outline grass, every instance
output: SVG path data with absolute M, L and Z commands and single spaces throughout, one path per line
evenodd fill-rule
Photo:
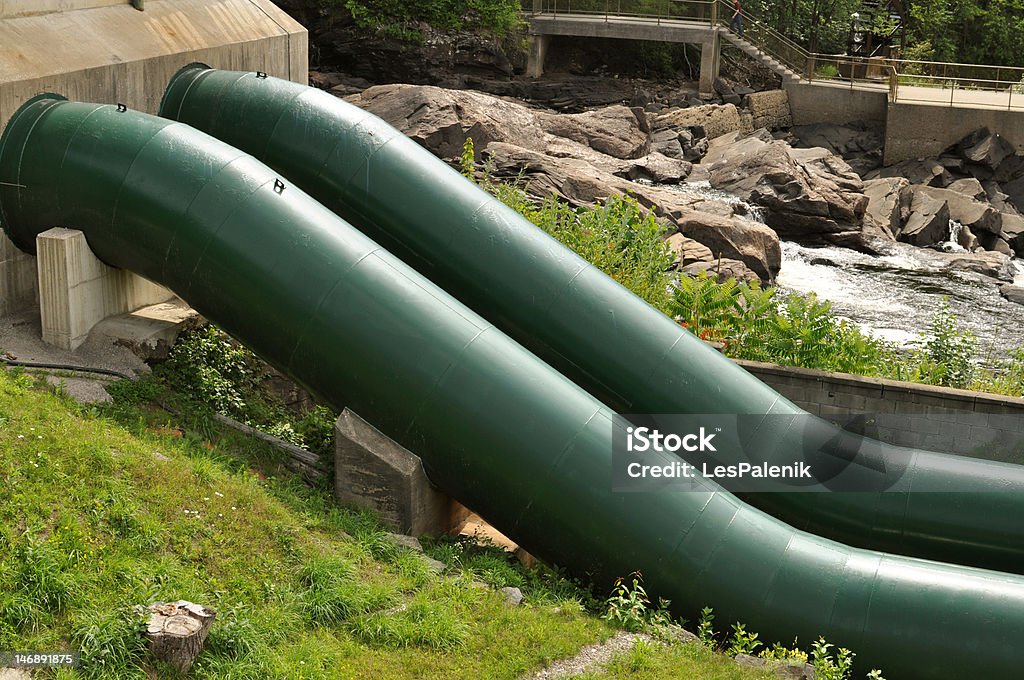
M 81 649 L 82 669 L 54 673 L 54 677 L 144 678 L 143 651 L 135 605 L 188 598 L 220 612 L 193 674 L 197 678 L 464 677 L 512 678 L 612 634 L 612 628 L 580 606 L 581 591 L 554 574 L 512 569 L 503 577 L 497 551 L 480 546 L 443 576 L 436 574 L 420 556 L 392 545 L 372 515 L 336 506 L 325 491 L 307 488 L 282 471 L 277 453 L 255 440 L 202 423 L 197 414 L 183 426 L 139 396 L 152 388 L 137 385 L 134 401 L 124 397 L 110 410 L 86 409 L 38 388 L 31 375 L 0 372 L 0 482 L 0 649 Z M 474 565 L 494 571 L 494 583 L 517 580 L 531 604 L 512 609 L 492 587 L 475 585 Z
M 101 408 L 80 406 L 46 388 L 42 381 L 16 369 L 0 375 L 0 650 L 81 650 L 83 664 L 76 670 L 51 670 L 40 677 L 117 679 L 176 676 L 169 668 L 151 666 L 144 653 L 139 605 L 185 598 L 212 607 L 218 612 L 204 651 L 191 672 L 195 678 L 519 678 L 613 635 L 616 630 L 598 616 L 604 603 L 557 571 L 543 566 L 527 569 L 497 547 L 463 538 L 424 540 L 426 553 L 449 566 L 441 575 L 419 554 L 395 545 L 371 513 L 337 506 L 326 489 L 309 488 L 284 469 L 280 453 L 263 443 L 215 423 L 206 409 L 153 378 L 117 384 L 115 404 Z M 755 678 L 718 653 L 660 647 L 631 652 L 651 660 L 615 660 L 601 677 Z M 497 588 L 518 586 L 527 598 L 522 606 L 510 608 Z M 635 675 L 649 667 L 685 669 L 686 675 Z M 158 404 L 173 405 L 175 416 Z

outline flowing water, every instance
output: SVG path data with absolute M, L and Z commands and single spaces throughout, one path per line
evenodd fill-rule
M 783 241 L 783 262 L 777 284 L 782 292 L 815 293 L 821 300 L 828 300 L 837 314 L 857 324 L 875 336 L 905 346 L 919 345 L 927 335 L 934 314 L 944 298 L 964 326 L 977 336 L 982 355 L 1004 356 L 1012 349 L 1024 346 L 1024 306 L 1009 302 L 1002 297 L 994 280 L 974 273 L 944 270 L 943 262 L 926 249 L 896 242 L 888 255 L 874 256 L 839 247 L 809 247 Z M 742 204 L 740 199 L 709 187 L 706 182 L 684 185 L 681 190 L 698 192 L 710 199 Z M 950 242 L 943 249 L 964 252 L 956 242 L 958 223 L 951 224 Z M 1024 263 L 1016 259 L 1017 285 L 1024 285 Z M 759 209 L 747 206 L 747 210 L 756 218 Z

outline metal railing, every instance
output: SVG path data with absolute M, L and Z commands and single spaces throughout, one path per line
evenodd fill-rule
M 748 11 L 743 10 L 743 40 L 790 71 L 794 76 L 807 82 L 827 82 L 858 87 L 886 88 L 891 101 L 1006 108 L 1024 108 L 1024 67 L 1010 67 L 812 53 L 764 23 Z M 732 3 L 727 0 L 523 0 L 523 13 L 538 15 L 573 15 L 616 20 L 699 22 L 731 33 Z
M 714 23 L 713 8 L 718 0 L 523 0 L 523 10 L 528 13 L 556 16 L 563 15 L 580 15 L 592 17 L 602 17 L 607 21 L 611 19 L 639 19 L 661 21 L 692 21 L 709 24 Z

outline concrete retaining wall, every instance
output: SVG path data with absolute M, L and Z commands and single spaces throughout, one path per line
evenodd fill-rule
M 1020 152 L 1024 151 L 1024 112 L 992 109 L 954 107 L 928 104 L 911 104 L 898 102 L 889 105 L 887 117 L 884 161 L 885 165 L 891 165 L 905 160 L 938 156 L 945 149 L 970 133 L 982 127 L 987 127 L 993 132 L 998 132 Z
M 1024 452 L 1019 444 L 1024 440 L 1024 399 L 881 379 L 741 361 L 740 365 L 805 410 L 825 417 L 861 413 L 887 415 L 878 421 L 886 425 L 878 430 L 879 440 L 898 445 L 1024 464 Z
M 184 65 L 199 61 L 221 69 L 257 70 L 305 84 L 308 77 L 308 43 L 306 30 L 268 0 L 147 0 L 145 12 L 136 11 L 127 0 L 114 3 L 101 0 L 0 0 L 0 75 L 0 125 L 4 125 L 21 104 L 41 92 L 55 92 L 76 100 L 106 103 L 122 103 L 137 110 L 156 114 L 164 90 L 171 76 Z M 0 314 L 35 304 L 36 294 L 34 259 L 17 251 L 6 238 L 0 234 Z M 29 16 L 13 16 L 34 7 L 78 10 Z
M 852 89 L 848 86 L 828 83 L 787 83 L 783 87 L 787 91 L 794 125 L 805 125 L 817 123 L 845 124 L 860 121 L 881 123 L 886 121 L 888 102 L 888 91 Z

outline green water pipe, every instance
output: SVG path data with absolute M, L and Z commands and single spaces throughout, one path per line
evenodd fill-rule
M 184 68 L 173 78 L 162 101 L 161 114 L 194 126 L 256 156 L 304 188 L 309 193 L 617 411 L 629 413 L 728 413 L 800 415 L 803 411 L 613 281 L 382 120 L 323 91 L 259 74 L 213 70 L 198 64 Z M 881 455 L 905 461 L 912 469 L 895 480 L 878 465 L 876 479 L 863 488 L 892 488 L 888 493 L 768 493 L 744 495 L 745 500 L 798 527 L 857 546 L 956 563 L 1017 572 L 1024 568 L 1024 467 L 883 446 L 876 449 Z M 785 465 L 805 447 L 801 419 L 788 430 L 782 418 L 766 419 L 761 455 Z M 906 493 L 911 489 L 948 489 L 959 493 Z
M 710 486 L 691 493 L 612 493 L 609 476 L 613 413 L 605 406 L 257 160 L 185 125 L 112 106 L 68 102 L 45 94 L 21 107 L 0 137 L 0 223 L 18 246 L 32 253 L 36 235 L 56 224 L 81 228 L 98 258 L 170 287 L 203 314 L 330 403 L 350 406 L 400 443 L 421 455 L 433 480 L 535 554 L 601 584 L 640 568 L 652 590 L 691 615 L 704 604 L 713 606 L 720 621 L 743 620 L 764 639 L 808 642 L 820 634 L 857 651 L 863 662 L 886 668 L 890 678 L 1012 678 L 1019 672 L 1019 642 L 1024 636 L 1024 577 L 857 550 L 795 529 Z

